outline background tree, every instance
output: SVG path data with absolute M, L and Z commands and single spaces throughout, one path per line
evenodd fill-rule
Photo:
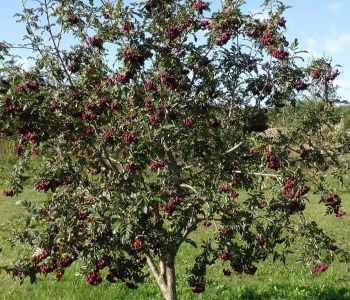
M 211 12 L 209 3 L 200 1 L 152 0 L 125 6 L 123 1 L 103 1 L 99 4 L 74 0 L 42 0 L 36 9 L 25 9 L 18 17 L 26 24 L 28 47 L 32 48 L 36 64 L 29 72 L 22 72 L 10 54 L 12 45 L 2 43 L 3 59 L 2 66 L 0 124 L 2 133 L 16 142 L 14 151 L 19 157 L 8 189 L 2 195 L 11 196 L 22 192 L 23 170 L 32 155 L 42 154 L 41 168 L 35 174 L 35 190 L 47 193 L 47 199 L 39 204 L 23 202 L 29 213 L 24 226 L 15 226 L 10 243 L 25 242 L 33 249 L 33 255 L 4 268 L 22 281 L 27 277 L 34 283 L 37 275 L 54 272 L 59 280 L 65 269 L 79 259 L 88 284 L 97 285 L 102 281 L 101 270 L 108 266 L 107 280 L 113 283 L 120 278 L 128 289 L 136 289 L 149 270 L 157 282 L 165 299 L 176 299 L 175 260 L 180 246 L 185 242 L 198 246 L 190 238 L 200 226 L 215 226 L 215 233 L 201 244 L 201 252 L 188 271 L 188 282 L 194 293 L 204 292 L 206 267 L 216 261 L 223 261 L 223 275 L 230 276 L 232 271 L 252 275 L 257 271 L 256 263 L 270 256 L 284 261 L 289 246 L 299 234 L 305 239 L 303 260 L 314 264 L 313 272 L 325 272 L 335 253 L 348 254 L 335 246 L 335 241 L 318 228 L 315 222 L 307 222 L 302 213 L 307 202 L 306 196 L 312 183 L 331 214 L 342 217 L 341 198 L 325 186 L 322 178 L 338 148 L 321 152 L 309 134 L 330 121 L 326 117 L 319 119 L 317 124 L 296 123 L 294 132 L 272 139 L 265 134 L 268 122 L 267 108 L 294 105 L 300 94 L 310 86 L 330 85 L 339 72 L 320 59 L 306 68 L 297 67 L 297 40 L 290 45 L 283 35 L 286 21 L 281 15 L 286 8 L 281 1 L 264 1 L 262 9 L 268 12 L 269 19 L 261 21 L 253 15 L 241 12 L 244 1 L 223 1 L 219 12 Z M 260 190 L 265 178 L 270 178 L 273 187 L 267 194 Z M 332 112 L 332 102 L 320 97 L 325 106 L 323 115 Z M 73 37 L 70 49 L 62 48 L 63 39 Z M 111 50 L 116 57 L 116 67 L 111 67 Z M 239 190 L 249 190 L 248 197 L 239 197 Z M 204 33 L 205 43 L 197 39 Z

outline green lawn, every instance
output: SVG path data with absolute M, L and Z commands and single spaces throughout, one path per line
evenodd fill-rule
M 178 292 L 179 299 L 270 299 L 335 299 L 350 299 L 350 275 L 347 271 L 347 265 L 335 261 L 325 273 L 312 274 L 311 267 L 293 262 L 298 258 L 297 254 L 290 255 L 286 266 L 279 262 L 272 263 L 272 258 L 257 265 L 259 269 L 253 277 L 245 274 L 227 277 L 222 274 L 223 265 L 219 261 L 208 268 L 206 291 L 202 294 L 193 294 L 186 281 L 185 268 L 190 266 L 191 260 L 198 250 L 185 243 L 180 249 L 177 260 Z M 135 291 L 126 289 L 121 282 L 112 285 L 106 281 L 97 286 L 90 286 L 85 282 L 85 278 L 74 276 L 79 269 L 77 265 L 72 265 L 59 283 L 51 273 L 47 277 L 41 276 L 36 284 L 32 285 L 27 281 L 21 286 L 12 280 L 11 275 L 0 274 L 0 299 L 50 299 L 54 300 L 59 299 L 79 299 L 83 300 L 94 299 L 112 300 L 123 299 L 163 299 L 158 288 L 151 277 Z M 338 238 L 338 244 L 342 243 L 345 247 L 350 247 L 350 201 L 346 188 L 342 187 L 336 191 L 343 199 L 343 210 L 348 213 L 340 219 L 333 216 L 324 216 L 325 209 L 324 205 L 318 204 L 319 196 L 311 195 L 310 202 L 305 212 L 306 216 L 317 220 L 318 224 L 330 235 Z M 16 259 L 17 255 L 4 240 L 7 234 L 6 225 L 6 219 L 15 219 L 24 211 L 22 206 L 15 203 L 21 200 L 37 201 L 46 196 L 42 193 L 34 192 L 32 185 L 28 184 L 21 195 L 11 198 L 0 195 L 0 245 L 3 245 L 3 253 L 0 259 L 2 265 Z M 9 168 L 12 163 L 11 159 L 0 159 L 2 163 L 0 169 L 0 191 L 6 188 L 5 182 L 7 177 Z M 197 235 L 191 238 L 198 241 L 212 229 L 201 227 Z M 32 172 L 33 164 L 27 172 Z M 18 247 L 22 252 L 27 251 Z M 242 191 L 241 196 L 245 196 Z

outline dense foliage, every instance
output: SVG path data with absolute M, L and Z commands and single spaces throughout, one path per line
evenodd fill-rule
M 88 284 L 95 285 L 101 283 L 100 269 L 109 267 L 107 281 L 123 280 L 126 288 L 135 289 L 150 269 L 166 299 L 176 299 L 175 260 L 179 248 L 184 241 L 198 247 L 190 238 L 200 226 L 216 226 L 215 234 L 201 245 L 202 251 L 188 271 L 188 282 L 194 293 L 205 292 L 206 267 L 220 260 L 224 263 L 223 275 L 230 276 L 233 271 L 253 275 L 258 269 L 258 262 L 271 256 L 284 261 L 290 244 L 300 235 L 305 241 L 302 260 L 312 264 L 315 273 L 325 271 L 336 253 L 347 255 L 314 222 L 305 220 L 303 213 L 311 185 L 326 206 L 328 214 L 338 217 L 343 215 L 340 197 L 324 185 L 324 173 L 341 171 L 338 155 L 349 152 L 348 135 L 342 135 L 331 146 L 324 141 L 320 128 L 334 126 L 332 84 L 339 72 L 323 59 L 314 61 L 306 68 L 298 67 L 297 39 L 290 45 L 283 34 L 287 24 L 282 14 L 286 8 L 280 0 L 264 1 L 262 8 L 270 16 L 266 21 L 243 11 L 244 0 L 224 1 L 218 11 L 211 13 L 209 1 L 151 0 L 126 6 L 122 1 L 101 0 L 100 4 L 75 0 L 41 0 L 36 8 L 27 8 L 17 17 L 26 24 L 28 46 L 32 49 L 36 64 L 31 70 L 22 72 L 11 54 L 11 45 L 2 42 L 0 127 L 3 135 L 15 142 L 14 152 L 19 156 L 8 190 L 3 191 L 3 196 L 13 196 L 22 192 L 23 170 L 32 155 L 42 155 L 41 168 L 35 174 L 35 190 L 47 193 L 47 199 L 41 203 L 23 202 L 30 214 L 24 225 L 16 225 L 10 243 L 27 243 L 33 250 L 33 255 L 4 268 L 22 281 L 28 276 L 33 283 L 39 273 L 46 274 L 54 272 L 59 280 L 67 267 L 79 259 Z M 270 116 L 296 104 L 301 95 L 312 89 L 319 91 L 317 113 L 293 123 L 292 127 L 272 137 L 266 134 Z M 265 194 L 260 188 L 267 179 L 273 187 Z M 249 197 L 241 200 L 240 190 L 247 190 Z M 64 39 L 69 39 L 70 49 L 62 47 Z

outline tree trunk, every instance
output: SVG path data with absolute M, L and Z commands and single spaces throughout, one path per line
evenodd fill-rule
M 159 287 L 163 295 L 165 300 L 177 300 L 176 288 L 175 265 L 175 258 L 165 258 L 164 260 L 160 260 L 160 267 L 158 271 L 151 256 L 147 255 L 146 254 L 147 262 L 151 270 L 152 274 L 156 280 Z
M 175 263 L 174 259 L 169 259 L 166 263 L 166 282 L 167 280 L 166 290 L 167 291 L 163 292 L 164 298 L 167 300 L 177 300 L 176 290 L 176 286 L 175 267 Z

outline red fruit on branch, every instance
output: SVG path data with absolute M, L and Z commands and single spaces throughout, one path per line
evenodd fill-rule
M 2 193 L 4 196 L 12 197 L 16 194 L 11 190 L 6 190 L 8 191 L 4 190 Z
M 313 267 L 312 270 L 314 273 L 324 272 L 329 267 L 328 264 L 324 263 L 326 264 L 322 264 L 321 266 Z

